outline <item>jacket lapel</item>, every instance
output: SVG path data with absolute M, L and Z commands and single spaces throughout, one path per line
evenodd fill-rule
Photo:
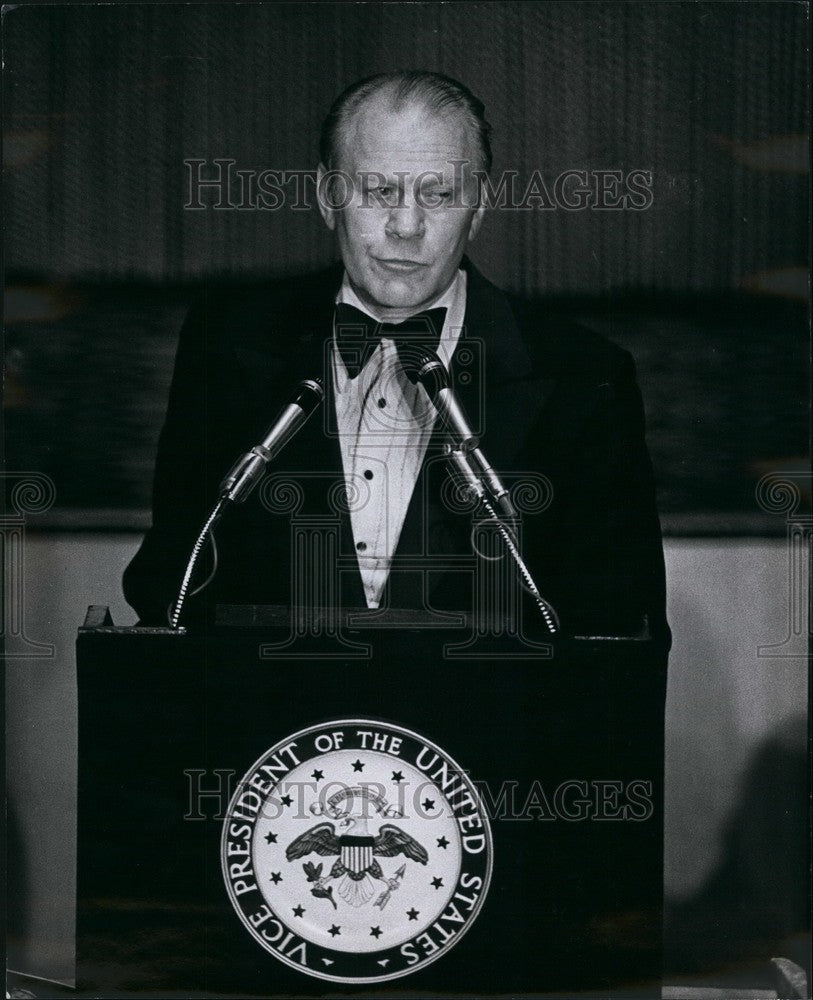
M 337 499 L 336 485 L 343 483 L 343 467 L 336 427 L 334 389 L 329 347 L 332 340 L 335 297 L 341 283 L 343 267 L 335 266 L 302 282 L 283 309 L 273 290 L 268 297 L 268 307 L 258 320 L 256 335 L 235 350 L 244 380 L 255 407 L 265 415 L 262 427 L 268 426 L 302 379 L 320 377 L 325 391 L 324 401 L 275 464 L 272 474 L 291 475 L 303 489 L 304 501 L 300 514 L 329 518 L 338 512 L 340 519 L 340 554 L 347 557 L 355 555 L 349 515 Z M 354 606 L 364 605 L 360 576 L 357 572 L 342 574 L 342 604 Z
M 455 351 L 451 373 L 452 385 L 489 460 L 510 489 L 513 475 L 518 473 L 517 457 L 528 444 L 528 439 L 554 386 L 554 380 L 536 373 L 507 298 L 480 274 L 470 261 L 464 259 L 463 265 L 467 273 L 467 299 L 463 333 Z M 443 481 L 448 477 L 448 464 L 441 457 L 446 433 L 436 426 L 407 514 L 398 547 L 398 554 L 423 553 L 430 555 L 471 553 L 467 516 L 449 510 L 442 500 Z M 420 598 L 417 574 L 408 583 L 394 579 L 391 600 L 394 607 Z M 431 575 L 427 588 L 430 594 L 446 581 L 448 573 L 438 572 Z
M 554 388 L 554 379 L 536 371 L 506 296 L 483 277 L 467 259 L 464 263 L 468 276 L 467 299 L 464 340 L 472 345 L 474 355 L 479 358 L 479 369 L 471 379 L 460 380 L 460 364 L 455 365 L 456 390 L 480 439 L 484 452 L 497 470 L 507 475 L 516 471 L 514 461 L 525 446 L 540 413 Z

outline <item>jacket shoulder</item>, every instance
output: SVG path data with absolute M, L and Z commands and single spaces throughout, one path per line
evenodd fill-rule
M 509 304 L 535 369 L 550 376 L 601 382 L 634 373 L 634 363 L 630 353 L 598 332 L 551 309 L 543 301 L 526 299 L 513 295 L 507 295 Z

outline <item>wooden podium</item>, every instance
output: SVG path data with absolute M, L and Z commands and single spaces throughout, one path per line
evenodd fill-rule
M 283 612 L 238 608 L 206 636 L 113 626 L 103 609 L 94 609 L 78 635 L 79 759 L 77 911 L 77 991 L 93 997 L 114 991 L 256 996 L 517 994 L 598 990 L 607 997 L 638 987 L 655 996 L 660 978 L 663 847 L 663 730 L 667 654 L 646 640 L 583 638 L 526 648 L 523 655 L 501 656 L 501 645 L 454 628 L 430 628 L 410 619 L 345 621 L 325 638 L 293 633 Z M 460 940 L 434 962 L 387 983 L 350 985 L 318 978 L 285 964 L 255 941 L 234 911 L 221 870 L 221 838 L 229 797 L 256 760 L 287 735 L 330 720 L 381 720 L 425 737 L 449 754 L 479 788 L 493 839 L 493 872 L 479 913 Z

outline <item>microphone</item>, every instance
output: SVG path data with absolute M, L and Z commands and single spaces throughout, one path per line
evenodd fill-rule
M 405 372 L 412 383 L 419 383 L 423 386 L 439 413 L 459 450 L 469 457 L 476 472 L 484 481 L 488 490 L 497 504 L 503 516 L 512 519 L 516 517 L 516 512 L 511 502 L 509 493 L 479 446 L 479 440 L 472 430 L 465 412 L 449 382 L 448 372 L 436 353 L 422 345 L 406 344 L 399 346 L 399 354 Z
M 238 459 L 220 484 L 220 499 L 238 503 L 244 502 L 264 473 L 267 465 L 285 446 L 300 429 L 323 400 L 325 395 L 321 378 L 303 380 L 298 386 L 290 401 L 280 412 L 260 442 Z
M 413 345 L 398 345 L 401 362 L 405 372 L 411 381 L 423 385 L 441 416 L 453 442 L 445 446 L 446 455 L 460 478 L 494 523 L 521 576 L 525 586 L 533 598 L 551 635 L 555 635 L 561 627 L 555 610 L 541 594 L 529 569 L 522 556 L 513 530 L 502 518 L 515 519 L 517 515 L 509 496 L 496 471 L 491 467 L 479 446 L 479 440 L 470 427 L 464 410 L 450 386 L 447 370 L 435 353 L 425 347 Z M 502 517 L 494 510 L 493 502 L 498 506 Z
M 300 381 L 293 396 L 268 429 L 262 441 L 238 459 L 221 483 L 219 497 L 196 540 L 188 561 L 176 601 L 167 611 L 171 628 L 178 628 L 196 564 L 207 538 L 211 541 L 214 555 L 214 566 L 208 578 L 192 592 L 193 596 L 206 588 L 214 577 L 217 561 L 214 530 L 229 502 L 243 503 L 264 473 L 267 465 L 284 447 L 305 423 L 325 397 L 321 378 Z

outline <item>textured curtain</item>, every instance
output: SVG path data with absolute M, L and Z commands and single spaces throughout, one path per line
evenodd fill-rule
M 806 147 L 807 97 L 806 6 L 788 3 L 522 3 L 20 6 L 5 12 L 6 267 L 9 274 L 54 279 L 181 281 L 215 277 L 262 277 L 320 265 L 332 257 L 331 243 L 315 209 L 278 208 L 215 209 L 210 191 L 203 210 L 188 210 L 188 159 L 204 160 L 203 174 L 212 176 L 214 158 L 233 160 L 235 170 L 308 170 L 315 167 L 318 126 L 333 97 L 350 82 L 372 72 L 404 67 L 440 70 L 464 81 L 484 100 L 494 130 L 495 172 L 516 171 L 519 195 L 536 170 L 550 189 L 562 170 L 651 170 L 652 204 L 643 211 L 568 211 L 562 208 L 493 211 L 473 256 L 496 282 L 521 291 L 564 294 L 616 290 L 723 291 L 760 281 L 759 274 L 804 266 L 807 254 Z

